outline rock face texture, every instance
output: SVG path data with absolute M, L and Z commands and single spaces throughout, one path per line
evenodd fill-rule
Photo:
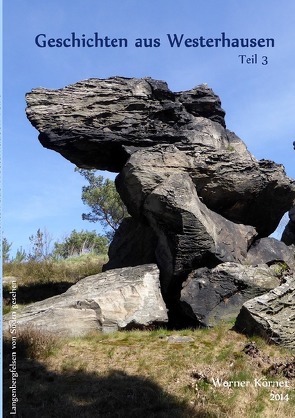
M 283 166 L 267 160 L 257 160 L 238 136 L 227 129 L 219 97 L 205 84 L 187 91 L 171 92 L 165 82 L 146 78 L 142 79 L 113 77 L 108 79 L 89 79 L 57 90 L 35 89 L 26 95 L 28 119 L 39 132 L 39 140 L 43 146 L 56 151 L 79 167 L 118 172 L 116 187 L 131 216 L 123 222 L 115 235 L 109 251 L 110 261 L 104 266 L 104 270 L 155 263 L 159 268 L 162 295 L 169 309 L 170 319 L 176 315 L 175 306 L 181 309 L 181 314 L 203 325 L 214 323 L 219 319 L 235 316 L 244 302 L 279 285 L 278 278 L 273 276 L 271 264 L 284 262 L 289 269 L 294 267 L 292 248 L 266 237 L 275 230 L 284 213 L 295 205 L 295 182 L 286 176 Z M 102 298 L 98 304 L 102 310 Z M 261 272 L 268 277 L 265 281 Z M 285 242 L 290 243 L 290 237 Z
M 109 247 L 109 261 L 103 267 L 103 271 L 115 268 L 134 266 L 145 264 L 156 263 L 155 250 L 157 243 L 157 238 L 151 227 L 147 225 L 139 223 L 133 217 L 126 217 L 121 223 Z
M 151 264 L 132 268 L 116 269 L 103 273 L 91 276 L 81 280 L 70 288 L 63 294 L 33 304 L 18 311 L 17 319 L 17 328 L 32 326 L 42 331 L 51 332 L 57 335 L 70 336 L 80 336 L 95 331 L 109 332 L 120 329 L 143 328 L 155 325 L 163 325 L 168 321 L 167 310 L 160 291 L 159 271 L 156 265 Z M 8 330 L 11 313 L 4 316 L 3 328 Z
M 294 301 L 295 295 L 295 278 L 293 274 L 285 280 L 287 281 L 280 286 L 263 295 L 247 301 L 243 306 L 240 313 L 237 318 L 236 325 L 236 329 L 249 335 L 256 334 L 260 335 L 265 338 L 274 343 L 283 345 L 294 350 L 295 350 L 295 305 Z
M 245 263 L 253 265 L 257 265 L 263 263 L 270 265 L 276 263 L 281 263 L 287 268 L 295 269 L 295 253 L 294 248 L 290 248 L 284 243 L 274 238 L 267 237 L 269 238 L 263 238 L 258 240 L 252 245 L 247 254 L 247 257 Z
M 200 86 L 183 94 L 172 93 L 165 82 L 149 78 L 141 79 L 131 79 L 120 77 L 115 77 L 107 79 L 93 79 L 85 80 L 58 90 L 35 89 L 27 95 L 27 115 L 32 124 L 40 131 L 40 141 L 44 146 L 59 152 L 75 164 L 87 168 L 98 168 L 118 172 L 122 169 L 133 147 L 150 147 L 161 143 L 168 144 L 182 141 L 185 137 L 187 129 L 190 136 L 194 137 L 193 126 L 189 127 L 196 117 L 200 117 L 200 130 L 204 129 L 210 143 L 210 136 L 206 131 L 206 125 L 211 125 L 211 121 L 220 122 L 215 126 L 225 125 L 224 118 L 225 113 L 221 108 L 220 100 L 211 90 L 204 86 Z
M 213 326 L 221 320 L 230 320 L 236 318 L 244 302 L 262 294 L 280 285 L 280 280 L 275 268 L 270 268 L 266 265 L 261 265 L 257 267 L 247 266 L 235 263 L 225 262 L 212 269 L 201 268 L 190 273 L 187 280 L 183 284 L 180 301 L 188 314 L 204 326 Z

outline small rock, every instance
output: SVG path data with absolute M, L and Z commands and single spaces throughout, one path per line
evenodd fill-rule
M 267 369 L 266 374 L 270 375 L 271 376 L 283 376 L 288 379 L 295 379 L 295 359 L 288 361 L 274 364 Z
M 170 343 L 184 343 L 193 342 L 194 340 L 194 338 L 188 336 L 184 336 L 174 335 L 166 338 L 166 340 Z

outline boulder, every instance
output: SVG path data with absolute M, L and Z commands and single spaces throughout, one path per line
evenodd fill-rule
M 117 77 L 107 79 L 91 79 L 79 82 L 61 89 L 53 90 L 41 88 L 33 90 L 26 95 L 27 105 L 26 113 L 31 123 L 40 131 L 39 140 L 43 146 L 56 151 L 80 167 L 121 172 L 124 167 L 121 183 L 128 179 L 127 188 L 131 189 L 133 180 L 128 178 L 129 172 L 134 176 L 139 176 L 139 184 L 144 182 L 143 175 L 153 181 L 148 186 L 151 190 L 155 181 L 159 182 L 166 171 L 176 173 L 186 171 L 191 177 L 198 193 L 208 207 L 231 221 L 254 226 L 261 237 L 267 236 L 275 230 L 284 213 L 295 204 L 295 183 L 286 176 L 283 166 L 265 160 L 257 161 L 247 149 L 243 141 L 225 127 L 224 115 L 219 98 L 207 85 L 198 86 L 190 90 L 176 93 L 170 91 L 165 82 L 146 78 L 142 79 Z M 126 206 L 132 209 L 132 203 L 124 198 L 131 192 L 124 192 L 122 184 L 119 189 Z M 140 149 L 143 153 L 131 161 L 128 158 Z M 143 201 L 144 196 L 137 196 L 137 200 Z M 152 166 L 152 173 L 148 173 Z
M 267 238 L 263 238 L 256 241 L 253 244 L 249 249 L 245 263 L 253 265 L 264 264 L 271 264 L 281 262 L 282 264 L 282 269 L 285 265 L 285 269 L 291 268 L 295 268 L 295 252 L 294 248 L 288 247 L 285 243 L 278 240 L 274 238 L 269 237 Z
M 295 302 L 295 277 L 294 274 L 287 277 L 285 282 L 269 292 L 248 301 L 243 305 L 236 321 L 235 328 L 239 331 L 249 335 L 257 334 L 273 343 L 282 345 L 288 348 L 295 350 Z
M 162 325 L 168 321 L 167 310 L 160 293 L 159 271 L 156 265 L 151 264 L 130 268 L 117 269 L 87 277 L 71 287 L 65 293 L 33 304 L 17 311 L 17 329 L 32 327 L 63 336 L 81 336 L 94 331 L 108 332 L 121 329 L 142 328 L 158 325 Z M 8 313 L 4 318 L 3 326 L 5 331 L 9 329 L 9 323 L 12 319 L 12 313 Z
M 207 326 L 211 326 L 223 320 L 226 321 L 235 319 L 239 313 L 242 306 L 246 301 L 264 293 L 280 285 L 280 280 L 277 272 L 275 268 L 262 265 L 256 267 L 248 266 L 230 262 L 225 262 L 212 269 L 205 268 L 201 268 L 191 272 L 182 287 L 180 300 L 182 310 L 190 317 L 196 320 L 200 325 Z

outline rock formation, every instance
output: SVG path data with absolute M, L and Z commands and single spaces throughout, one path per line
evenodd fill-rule
M 282 216 L 291 207 L 295 197 L 295 183 L 286 177 L 282 166 L 266 160 L 257 161 L 249 152 L 241 139 L 225 128 L 224 112 L 221 108 L 220 100 L 207 85 L 198 86 L 188 91 L 174 93 L 169 90 L 166 83 L 149 78 L 141 79 L 131 79 L 119 77 L 106 79 L 91 79 L 74 84 L 58 90 L 36 89 L 26 95 L 27 105 L 26 113 L 31 123 L 40 131 L 39 140 L 44 147 L 55 150 L 75 164 L 80 167 L 120 172 L 125 190 L 119 189 L 123 199 L 130 210 L 132 204 L 123 198 L 134 193 L 136 187 L 141 196 L 136 197 L 141 203 L 146 194 L 162 181 L 162 179 L 174 173 L 187 172 L 195 185 L 198 195 L 209 208 L 232 221 L 256 227 L 260 236 L 267 236 L 275 230 Z
M 236 329 L 242 332 L 250 335 L 257 334 L 274 343 L 283 345 L 294 350 L 295 346 L 294 317 L 295 319 L 295 277 L 292 275 L 287 277 L 285 283 L 265 294 L 257 297 L 246 302 L 243 306 L 237 318 L 236 325 Z
M 113 77 L 108 79 L 88 79 L 58 90 L 36 89 L 26 95 L 27 105 L 26 113 L 33 126 L 38 129 L 40 142 L 45 147 L 56 151 L 79 167 L 113 171 L 119 173 L 116 179 L 117 189 L 131 216 L 122 223 L 115 236 L 109 252 L 110 259 L 104 270 L 156 262 L 160 270 L 161 291 L 170 311 L 170 318 L 183 314 L 205 324 L 238 311 L 247 298 L 251 298 L 280 284 L 270 275 L 267 285 L 257 286 L 252 279 L 260 276 L 261 265 L 283 261 L 293 269 L 292 259 L 284 244 L 265 238 L 275 230 L 284 213 L 295 205 L 295 182 L 286 176 L 283 166 L 267 160 L 258 160 L 249 152 L 241 139 L 226 128 L 225 117 L 219 97 L 204 84 L 190 90 L 176 93 L 170 91 L 166 83 L 149 78 L 139 79 Z M 205 313 L 201 302 L 211 297 L 216 301 Z M 225 266 L 229 264 L 237 266 L 225 272 Z M 271 269 L 265 266 L 267 274 Z M 251 265 L 247 269 L 241 265 Z M 179 307 L 183 313 L 176 312 Z
M 42 331 L 51 332 L 57 335 L 68 336 L 81 336 L 94 331 L 108 332 L 120 329 L 144 328 L 156 325 L 163 325 L 168 321 L 167 310 L 160 291 L 159 272 L 157 266 L 149 264 L 132 268 L 117 269 L 84 278 L 70 288 L 64 293 L 33 304 L 19 311 L 17 317 L 17 330 L 30 326 Z M 4 330 L 9 328 L 10 314 L 6 314 L 4 322 Z

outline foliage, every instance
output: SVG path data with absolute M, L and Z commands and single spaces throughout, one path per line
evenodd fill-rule
M 106 255 L 85 254 L 78 257 L 74 257 L 63 260 L 48 259 L 43 261 L 27 260 L 20 263 L 14 261 L 3 265 L 3 275 L 17 277 L 17 291 L 18 307 L 54 296 L 63 293 L 72 285 L 84 278 L 102 272 L 102 267 L 108 260 Z M 9 313 L 11 307 L 11 296 L 9 292 L 11 289 L 11 285 L 5 284 L 3 287 L 3 314 Z
M 17 251 L 15 256 L 12 261 L 14 263 L 21 263 L 27 259 L 27 255 L 25 251 L 21 246 Z
M 10 256 L 10 252 L 12 244 L 13 243 L 9 243 L 7 239 L 4 236 L 2 239 L 2 263 L 7 263 L 9 260 Z
M 53 257 L 67 259 L 65 258 L 76 256 L 87 253 L 100 254 L 106 254 L 108 246 L 108 239 L 104 236 L 98 234 L 94 231 L 91 232 L 82 230 L 80 233 L 75 230 L 73 230 L 70 235 L 65 238 L 63 242 L 59 243 L 57 242 L 54 244 Z
M 50 246 L 52 241 L 52 237 L 51 237 L 46 229 L 45 228 L 42 232 L 40 228 L 39 228 L 36 233 L 35 235 L 30 235 L 29 240 L 31 244 L 31 250 L 28 256 L 29 259 L 37 261 L 45 260 L 49 258 L 50 256 Z
M 28 255 L 22 247 L 18 248 L 15 257 L 10 258 L 10 253 L 11 245 L 6 238 L 3 238 L 2 243 L 2 260 L 4 266 L 11 263 L 16 264 L 34 262 L 39 263 L 44 261 L 48 261 L 47 265 L 53 259 L 65 259 L 69 257 L 78 256 L 82 254 L 87 254 L 92 253 L 97 255 L 101 254 L 103 255 L 107 253 L 109 241 L 107 237 L 96 233 L 95 231 L 83 231 L 78 232 L 74 230 L 60 242 L 56 242 L 52 245 L 52 238 L 46 229 L 42 230 L 39 228 L 36 233 L 29 237 L 30 245 L 30 249 Z
M 57 349 L 59 343 L 57 338 L 51 333 L 42 331 L 29 326 L 26 328 L 18 331 L 17 342 L 18 357 L 28 358 L 36 360 L 43 359 L 47 358 L 54 353 L 55 349 Z
M 122 221 L 128 214 L 127 210 L 118 193 L 115 187 L 114 180 L 106 179 L 102 176 L 95 176 L 95 170 L 88 170 L 76 168 L 75 171 L 79 172 L 88 182 L 90 184 L 82 187 L 82 200 L 84 204 L 90 207 L 91 212 L 82 214 L 82 219 L 87 220 L 91 222 L 95 222 L 99 221 L 105 229 L 111 228 L 111 233 L 107 232 L 110 237 L 117 229 Z

